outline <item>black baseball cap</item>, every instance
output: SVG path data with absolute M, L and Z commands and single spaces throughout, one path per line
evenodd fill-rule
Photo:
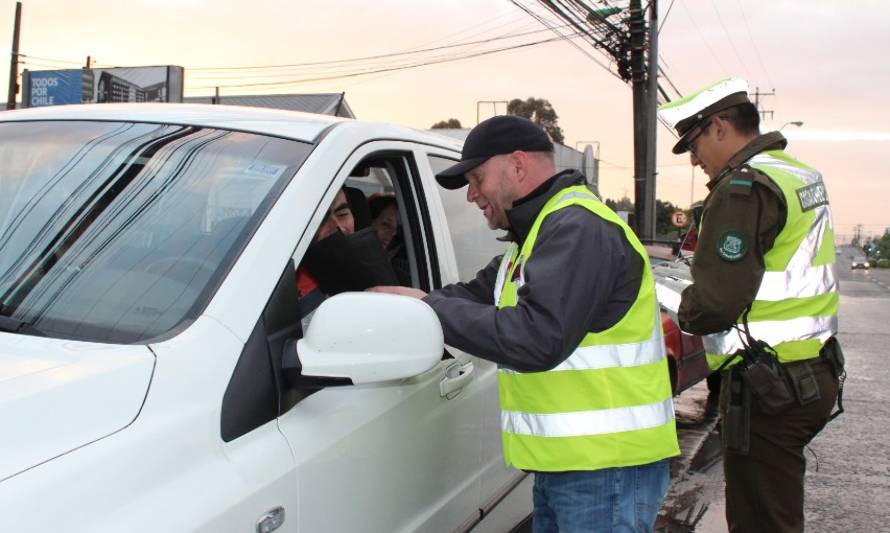
M 480 123 L 470 131 L 463 146 L 461 161 L 436 175 L 437 182 L 446 189 L 458 189 L 468 184 L 465 177 L 466 173 L 484 163 L 493 156 L 511 153 L 518 150 L 530 152 L 537 151 L 553 152 L 554 145 L 544 130 L 533 122 L 521 117 L 509 115 L 491 117 Z

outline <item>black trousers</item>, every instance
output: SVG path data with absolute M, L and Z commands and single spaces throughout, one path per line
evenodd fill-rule
M 820 362 L 811 366 L 820 390 L 820 399 L 803 406 L 797 402 L 782 414 L 766 414 L 758 407 L 756 398 L 751 398 L 749 452 L 744 454 L 723 449 L 727 524 L 731 533 L 804 532 L 804 519 L 803 512 L 805 467 L 804 447 L 825 426 L 837 398 L 838 381 L 826 363 Z M 721 395 L 721 416 L 725 417 L 733 380 L 729 374 L 723 376 Z M 740 384 L 736 377 L 736 387 Z

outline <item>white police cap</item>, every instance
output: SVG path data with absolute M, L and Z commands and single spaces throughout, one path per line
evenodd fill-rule
M 680 154 L 688 150 L 687 142 L 690 134 L 701 121 L 721 111 L 739 104 L 750 103 L 748 96 L 748 83 L 742 78 L 729 78 L 711 85 L 683 98 L 661 105 L 658 110 L 659 117 L 676 130 L 680 138 L 673 148 L 673 153 Z

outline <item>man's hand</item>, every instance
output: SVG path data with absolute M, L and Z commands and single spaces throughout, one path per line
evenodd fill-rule
M 420 289 L 410 287 L 396 286 L 374 286 L 365 290 L 372 292 L 387 293 L 422 299 L 428 294 Z

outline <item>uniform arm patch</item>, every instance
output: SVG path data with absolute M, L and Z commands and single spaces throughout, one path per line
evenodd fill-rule
M 795 190 L 801 205 L 801 210 L 805 212 L 828 204 L 827 192 L 825 188 L 824 183 L 820 181 L 804 187 Z
M 734 230 L 730 230 L 723 233 L 718 240 L 717 245 L 717 253 L 720 258 L 726 261 L 735 262 L 744 258 L 748 251 L 748 240 L 745 234 L 739 231 Z

